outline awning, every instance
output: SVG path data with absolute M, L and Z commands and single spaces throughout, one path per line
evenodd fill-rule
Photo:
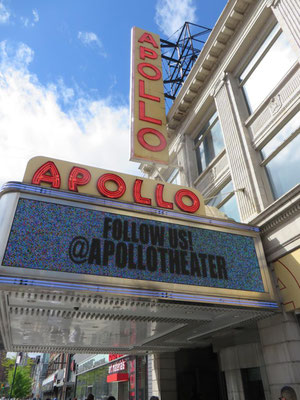
M 107 382 L 121 382 L 128 381 L 128 373 L 116 373 L 107 376 Z

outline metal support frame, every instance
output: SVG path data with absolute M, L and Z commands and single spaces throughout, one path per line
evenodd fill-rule
M 13 388 L 15 380 L 16 373 L 18 365 L 17 360 L 17 356 L 16 359 L 14 368 L 14 372 L 12 381 L 10 389 L 9 398 L 9 400 L 11 399 Z
M 191 70 L 211 30 L 212 29 L 189 22 L 185 22 L 175 43 L 168 40 L 161 39 L 161 44 L 164 74 L 166 78 L 164 81 L 165 93 L 165 97 L 168 99 L 175 100 L 177 94 L 185 79 Z

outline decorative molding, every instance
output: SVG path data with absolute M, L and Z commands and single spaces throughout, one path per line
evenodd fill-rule
M 217 169 L 215 165 L 211 170 L 211 174 L 214 181 L 216 179 L 218 174 L 217 173 Z
M 220 55 L 226 48 L 231 38 L 235 35 L 237 27 L 245 17 L 246 11 L 250 3 L 250 0 L 237 0 L 233 2 L 228 2 L 228 5 L 224 9 L 210 35 L 203 47 L 199 56 L 193 68 L 183 85 L 168 114 L 169 121 L 176 129 L 177 125 L 173 124 L 173 120 L 178 118 L 177 113 L 179 108 L 184 116 L 186 116 L 191 106 L 191 103 L 187 103 L 187 108 L 181 101 L 195 99 L 198 89 L 205 84 L 214 72 L 216 66 L 219 66 L 220 59 Z M 192 86 L 194 92 L 191 96 L 190 90 Z M 245 10 L 245 2 L 248 4 Z
M 281 109 L 282 105 L 281 97 L 280 94 L 278 94 L 272 98 L 271 99 L 269 103 L 269 107 L 272 114 L 274 115 Z
M 279 225 L 283 224 L 285 222 L 295 215 L 295 214 L 299 214 L 300 208 L 300 200 L 299 202 L 295 204 L 291 207 L 287 209 L 283 212 L 274 217 L 273 219 L 261 227 L 261 234 L 265 234 L 273 230 Z
M 227 74 L 226 72 L 222 72 L 221 76 L 215 84 L 213 88 L 210 93 L 211 98 L 212 97 L 216 97 L 216 96 L 221 89 L 225 83 L 227 78 Z

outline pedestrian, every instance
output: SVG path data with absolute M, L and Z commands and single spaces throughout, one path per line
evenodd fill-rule
M 281 397 L 278 399 L 283 400 L 297 400 L 297 396 L 296 393 L 292 387 L 288 386 L 283 386 L 281 390 Z
M 114 396 L 110 396 L 106 399 L 109 400 L 116 400 Z
M 91 393 L 89 393 L 87 399 L 85 400 L 94 400 L 94 395 Z
M 159 397 L 155 396 L 151 396 L 150 400 L 159 400 Z

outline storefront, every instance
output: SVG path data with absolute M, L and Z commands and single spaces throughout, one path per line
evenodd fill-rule
M 147 400 L 147 356 L 129 356 L 117 355 L 117 358 L 111 355 L 99 355 L 95 356 L 78 366 L 78 372 L 76 386 L 76 396 L 78 400 L 85 400 L 88 394 L 91 393 L 94 395 L 96 400 L 105 400 L 109 395 L 113 395 L 116 399 L 121 400 L 135 399 L 142 400 Z M 98 360 L 102 360 L 103 364 L 100 366 L 93 367 L 100 364 Z M 87 366 L 92 367 L 86 371 Z
M 44 380 L 42 383 L 42 397 L 43 399 L 48 398 L 52 398 L 56 397 L 55 394 L 54 387 L 55 373 L 53 373 L 45 379 Z

